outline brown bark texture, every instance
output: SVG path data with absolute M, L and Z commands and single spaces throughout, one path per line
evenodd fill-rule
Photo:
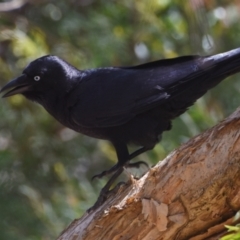
M 218 239 L 226 230 L 224 224 L 232 225 L 234 216 L 240 208 L 240 107 L 235 113 L 217 125 L 192 139 L 173 152 L 165 159 L 149 170 L 141 179 L 137 180 L 132 179 L 127 184 L 120 187 L 117 192 L 111 194 L 103 205 L 94 211 L 86 214 L 79 219 L 72 222 L 67 229 L 62 232 L 58 240 L 158 240 L 167 240 L 172 239 L 183 240 Z

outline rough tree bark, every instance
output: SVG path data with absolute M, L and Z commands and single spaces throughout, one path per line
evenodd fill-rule
M 90 214 L 86 213 L 83 217 L 72 222 L 68 228 L 63 231 L 57 240 L 125 240 L 129 239 L 134 240 L 163 240 L 173 239 L 182 240 L 189 239 L 193 240 L 206 239 L 218 239 L 226 230 L 224 224 L 232 224 L 234 215 L 240 208 L 240 107 L 235 113 L 214 127 L 195 137 L 169 155 L 166 159 L 160 162 L 139 180 L 132 180 L 127 184 L 120 187 L 117 193 L 112 194 L 100 208 Z

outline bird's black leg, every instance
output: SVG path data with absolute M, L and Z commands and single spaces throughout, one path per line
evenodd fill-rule
M 129 155 L 129 161 L 134 158 L 143 153 L 153 148 L 142 147 L 141 148 L 137 150 Z
M 138 161 L 134 163 L 129 163 L 129 162 L 124 166 L 127 168 L 138 168 L 142 165 L 143 165 L 149 169 L 149 166 L 146 162 L 142 161 Z
M 129 154 L 128 149 L 126 144 L 117 141 L 117 142 L 112 141 L 114 146 L 115 147 L 118 159 L 118 163 L 108 170 L 94 176 L 93 178 L 100 178 L 104 176 L 109 174 L 114 173 L 103 188 L 102 189 L 98 198 L 96 202 L 93 207 L 92 207 L 87 211 L 89 212 L 95 209 L 104 203 L 107 198 L 109 191 L 109 190 L 111 186 L 118 177 L 123 171 L 124 170 L 124 166 L 129 167 L 138 167 L 142 164 L 144 164 L 148 166 L 145 162 L 141 161 L 134 163 L 128 163 L 128 160 L 129 161 L 140 154 L 145 152 L 151 148 L 143 147 L 137 150 L 131 154 Z
M 129 160 L 127 161 L 129 161 L 139 155 L 151 149 L 153 148 L 151 148 L 143 147 L 139 149 L 129 155 Z M 137 161 L 139 162 L 131 163 L 128 162 L 126 165 L 127 168 L 136 168 L 134 167 L 138 168 L 141 166 L 139 165 L 144 165 L 148 168 L 149 168 L 148 164 L 143 161 Z
M 121 168 L 118 168 L 102 189 L 96 202 L 89 210 L 88 208 L 88 212 L 89 212 L 97 208 L 103 204 L 106 200 L 109 192 L 109 190 L 111 186 L 115 180 L 123 171 L 123 167 L 119 167 Z
M 138 168 L 141 166 L 139 165 L 144 165 L 148 168 L 149 168 L 148 164 L 143 161 L 139 161 L 134 163 L 129 163 L 130 160 L 143 153 L 151 149 L 153 148 L 142 147 L 129 155 L 129 153 L 126 144 L 118 143 L 120 142 L 115 143 L 113 142 L 114 147 L 115 147 L 118 159 L 118 162 L 113 167 L 108 170 L 104 171 L 101 173 L 93 176 L 92 179 L 92 180 L 96 178 L 102 178 L 102 177 L 110 174 L 115 172 L 119 168 L 123 166 L 125 166 L 128 168 Z
M 88 212 L 95 209 L 101 205 L 103 204 L 103 203 L 107 198 L 108 193 L 111 186 L 121 173 L 123 172 L 124 166 L 128 160 L 129 158 L 128 148 L 127 148 L 126 144 L 125 144 L 118 142 L 113 142 L 114 146 L 115 147 L 118 159 L 118 163 L 108 170 L 103 172 L 100 174 L 94 176 L 93 178 L 100 178 L 111 173 L 114 173 L 103 188 L 102 189 L 98 198 L 98 199 L 94 205 L 94 206 L 89 209 Z
M 95 178 L 101 178 L 112 173 L 116 172 L 121 166 L 118 162 L 117 164 L 116 164 L 112 167 L 109 169 L 104 171 L 99 174 L 94 175 L 92 178 L 93 181 Z
M 92 179 L 98 178 L 102 178 L 104 176 L 111 174 L 115 172 L 120 168 L 124 166 L 129 159 L 129 157 L 132 155 L 129 155 L 128 149 L 126 144 L 121 142 L 116 141 L 112 141 L 113 144 L 115 148 L 118 160 L 117 164 L 116 164 L 111 168 L 99 174 L 93 176 Z

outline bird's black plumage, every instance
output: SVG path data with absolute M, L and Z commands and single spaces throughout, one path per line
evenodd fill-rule
M 195 101 L 228 76 L 240 71 L 240 48 L 224 53 L 206 57 L 194 56 L 188 56 L 156 61 L 132 67 L 112 67 L 84 70 L 79 70 L 55 56 L 44 56 L 30 63 L 24 70 L 21 76 L 5 85 L 0 92 L 10 90 L 3 97 L 7 97 L 21 92 L 27 98 L 40 104 L 53 116 L 64 125 L 76 131 L 95 138 L 109 140 L 115 147 L 118 159 L 117 164 L 109 170 L 96 176 L 100 177 L 111 172 L 115 172 L 103 191 L 107 191 L 113 181 L 122 171 L 124 165 L 129 164 L 130 160 L 141 153 L 153 148 L 159 140 L 163 131 L 171 130 L 171 121 L 187 110 Z M 130 142 L 142 148 L 129 155 L 127 146 Z

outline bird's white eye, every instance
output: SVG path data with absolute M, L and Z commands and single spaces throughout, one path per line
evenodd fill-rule
M 35 76 L 34 79 L 35 81 L 39 81 L 40 80 L 40 76 Z

